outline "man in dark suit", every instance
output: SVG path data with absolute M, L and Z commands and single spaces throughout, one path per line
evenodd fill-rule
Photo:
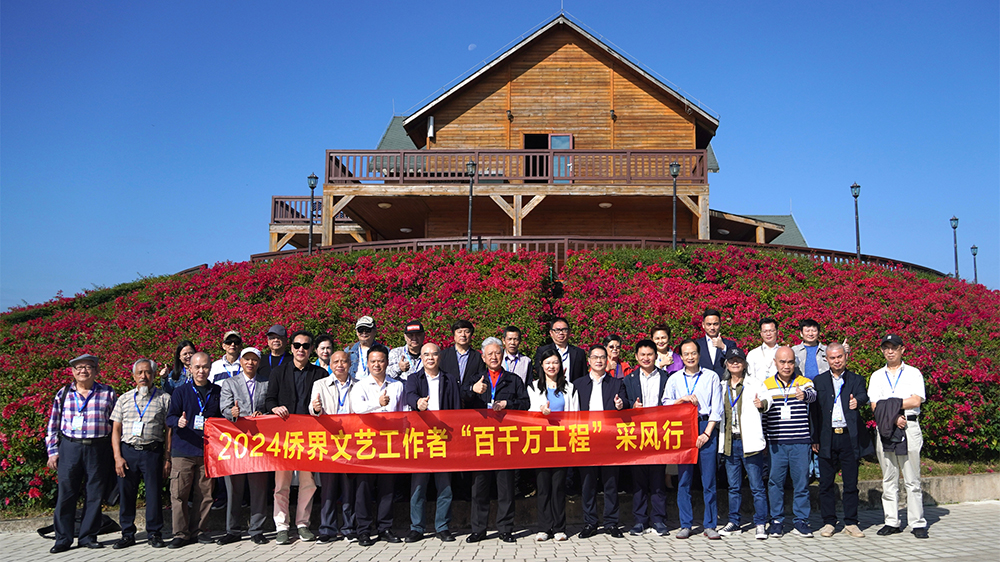
M 270 373 L 265 402 L 265 411 L 287 419 L 290 414 L 310 415 L 311 391 L 315 382 L 327 376 L 326 370 L 309 362 L 313 338 L 311 332 L 299 331 L 291 336 L 292 360 L 274 367 Z M 273 516 L 277 533 L 276 543 L 281 545 L 290 544 L 289 495 L 294 471 L 276 471 Z M 309 528 L 313 496 L 316 488 L 313 472 L 298 471 L 298 502 L 294 523 L 297 527 L 299 539 L 306 541 L 316 540 L 316 536 Z
M 461 409 L 460 389 L 456 378 L 450 374 L 439 369 L 440 348 L 431 342 L 422 346 L 420 355 L 423 368 L 407 378 L 405 382 L 405 397 L 406 403 L 412 411 L 432 411 Z M 426 499 L 426 491 L 430 478 L 434 476 L 437 493 L 437 501 L 435 511 L 435 532 L 437 537 L 444 542 L 451 542 L 455 540 L 449 529 L 451 514 L 452 493 L 451 486 L 451 472 L 438 472 L 433 474 L 428 473 L 412 474 L 411 479 L 410 513 L 411 521 L 411 529 L 405 538 L 405 542 L 412 543 L 421 540 L 424 534 L 424 506 Z
M 477 375 L 486 368 L 479 350 L 472 349 L 472 339 L 475 329 L 472 323 L 467 320 L 458 320 L 451 327 L 453 335 L 453 345 L 441 350 L 439 365 L 441 371 L 452 374 L 457 380 L 460 386 L 464 383 L 467 374 L 471 376 Z M 478 376 L 474 378 L 478 380 Z
M 538 365 L 542 353 L 549 349 L 556 349 L 562 358 L 563 368 L 569 381 L 575 384 L 577 379 L 587 375 L 587 354 L 584 350 L 569 343 L 571 335 L 569 325 L 565 318 L 558 317 L 552 321 L 549 332 L 552 342 L 540 346 L 536 351 L 534 358 L 533 365 Z M 530 372 L 526 384 L 531 384 L 532 375 Z
M 618 487 L 617 482 L 619 470 L 617 466 L 590 466 L 579 469 L 582 475 L 581 496 L 584 514 L 585 526 L 580 533 L 580 538 L 588 538 L 597 534 L 597 512 L 596 501 L 598 476 L 603 483 L 604 497 L 604 529 L 613 538 L 623 538 L 623 532 L 618 525 L 619 515 Z M 590 370 L 588 376 L 580 377 L 574 384 L 580 411 L 594 411 L 621 410 L 628 405 L 626 391 L 621 379 L 606 375 L 607 353 L 606 348 L 600 344 L 590 347 L 589 360 Z
M 824 525 L 820 530 L 821 536 L 830 537 L 835 533 L 836 520 L 834 480 L 838 471 L 842 472 L 845 531 L 853 537 L 864 537 L 858 526 L 858 467 L 861 458 L 873 452 L 870 435 L 858 412 L 858 407 L 869 402 L 864 378 L 846 369 L 846 355 L 843 344 L 831 343 L 826 350 L 826 356 L 830 369 L 818 375 L 813 381 L 818 398 L 810 405 L 812 448 L 818 455 L 820 472 L 819 501 Z
M 633 465 L 632 470 L 634 526 L 629 533 L 634 536 L 642 535 L 648 529 L 662 536 L 668 535 L 666 524 L 666 512 L 665 465 Z M 669 374 L 655 366 L 657 354 L 656 345 L 652 340 L 644 339 L 636 344 L 635 351 L 638 368 L 624 377 L 623 382 L 626 394 L 625 402 L 633 408 L 654 407 L 660 406 Z
M 498 412 L 506 409 L 525 410 L 529 408 L 529 399 L 525 385 L 517 374 L 502 370 L 503 346 L 499 339 L 490 336 L 483 343 L 482 350 L 487 369 L 477 376 L 467 376 L 462 384 L 463 401 L 466 409 L 492 409 Z M 466 542 L 475 543 L 485 539 L 490 507 L 490 480 L 496 476 L 498 510 L 496 520 L 500 540 L 509 543 L 517 542 L 513 535 L 514 505 L 514 470 L 500 470 L 496 471 L 481 471 L 475 473 L 472 491 L 471 518 L 472 533 L 467 537 Z
M 738 347 L 733 340 L 721 336 L 721 313 L 715 309 L 707 308 L 703 313 L 703 321 L 702 325 L 705 335 L 697 340 L 700 350 L 699 366 L 705 369 L 711 370 L 721 377 L 725 373 L 724 362 L 727 350 Z

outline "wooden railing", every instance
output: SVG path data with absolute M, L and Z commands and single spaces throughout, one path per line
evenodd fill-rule
M 631 248 L 662 248 L 671 246 L 671 239 L 659 239 L 611 237 L 532 237 L 494 236 L 474 238 L 473 251 L 512 251 L 525 250 L 554 255 L 557 269 L 572 252 L 587 250 Z M 432 248 L 459 251 L 467 246 L 467 238 L 426 238 L 402 240 L 391 240 L 317 247 L 316 252 L 348 253 L 363 250 L 387 252 L 421 251 Z M 779 251 L 794 255 L 805 256 L 819 262 L 843 263 L 856 261 L 856 254 L 826 249 L 732 241 L 678 239 L 678 246 L 689 246 L 728 245 Z M 944 277 L 943 273 L 923 266 L 882 257 L 862 254 L 861 262 L 891 268 L 899 268 Z M 267 262 L 287 257 L 308 254 L 308 248 L 256 254 L 251 256 L 251 262 Z
M 281 224 L 308 225 L 308 212 L 310 196 L 273 196 L 271 210 L 271 224 Z M 322 200 L 317 196 L 314 200 L 314 214 L 313 219 L 315 225 L 320 225 L 322 221 Z M 342 211 L 334 217 L 334 222 L 352 222 L 350 218 Z
M 326 183 L 435 183 L 468 182 L 466 163 L 473 160 L 477 165 L 477 182 L 506 183 L 545 183 L 660 184 L 673 182 L 669 164 L 676 161 L 680 164 L 678 184 L 707 184 L 707 159 L 705 150 L 632 150 L 464 150 L 437 149 L 402 151 L 327 150 Z

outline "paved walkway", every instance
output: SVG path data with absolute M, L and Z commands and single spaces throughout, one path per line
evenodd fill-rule
M 699 536 L 684 541 L 669 537 L 644 536 L 613 539 L 604 534 L 584 541 L 574 535 L 565 543 L 535 543 L 526 529 L 521 529 L 517 544 L 500 543 L 492 532 L 489 539 L 474 545 L 463 542 L 467 530 L 461 532 L 456 542 L 445 544 L 433 537 L 414 544 L 392 545 L 380 542 L 368 549 L 343 541 L 326 545 L 298 542 L 288 546 L 254 545 L 247 540 L 230 546 L 192 545 L 176 550 L 150 548 L 144 543 L 118 552 L 110 548 L 117 536 L 103 535 L 100 540 L 109 548 L 99 550 L 77 549 L 58 555 L 47 554 L 53 542 L 32 533 L 0 533 L 0 562 L 45 559 L 52 560 L 146 562 L 238 560 L 244 562 L 294 560 L 298 562 L 331 561 L 423 562 L 432 560 L 518 562 L 653 561 L 679 559 L 689 562 L 706 561 L 730 562 L 767 560 L 774 562 L 816 562 L 850 560 L 880 561 L 955 560 L 993 561 L 998 559 L 1000 535 L 993 531 L 1000 522 L 1000 500 L 927 507 L 925 512 L 929 525 L 929 540 L 918 540 L 908 532 L 890 537 L 879 537 L 874 534 L 882 523 L 881 511 L 865 511 L 860 513 L 861 525 L 868 537 L 857 540 L 841 532 L 831 538 L 803 538 L 786 534 L 783 538 L 757 542 L 751 532 L 713 542 Z M 819 522 L 814 515 L 813 528 L 819 528 Z

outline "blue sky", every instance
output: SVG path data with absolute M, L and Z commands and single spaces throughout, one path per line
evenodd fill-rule
M 0 12 L 0 309 L 149 275 L 171 273 L 202 263 L 246 260 L 250 254 L 267 251 L 270 195 L 308 194 L 306 175 L 322 173 L 324 149 L 374 147 L 393 113 L 412 113 L 425 98 L 558 13 L 559 1 L 462 2 L 431 0 L 423 2 L 68 2 L 4 0 Z M 794 214 L 811 247 L 854 250 L 852 182 L 861 184 L 861 250 L 950 272 L 954 269 L 950 216 L 959 216 L 960 273 L 972 279 L 971 244 L 979 245 L 979 281 L 1000 288 L 1000 15 L 997 2 L 607 2 L 568 0 L 564 9 L 576 22 L 721 115 L 714 146 L 722 173 L 710 175 L 713 208 L 743 214 Z

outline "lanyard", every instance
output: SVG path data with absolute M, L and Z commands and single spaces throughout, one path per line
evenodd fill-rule
M 350 388 L 350 383 L 347 384 L 346 388 L 341 388 L 338 381 L 335 381 L 334 383 L 338 389 L 339 393 L 338 402 L 338 408 L 337 412 L 338 415 L 343 408 L 348 396 L 348 392 Z
M 887 379 L 887 381 L 890 385 L 891 393 L 894 393 L 904 369 L 904 366 L 901 362 L 899 372 L 897 375 L 895 383 L 894 384 L 889 375 L 889 370 L 887 366 L 885 372 Z
M 844 379 L 839 379 L 841 383 L 839 389 L 836 394 L 835 399 L 835 405 L 839 402 L 842 392 L 843 388 L 846 383 L 842 380 Z M 835 378 L 834 384 L 836 385 L 836 380 Z
M 364 374 L 364 375 L 368 375 L 369 373 L 367 362 L 367 353 L 362 353 L 363 349 L 359 346 L 358 352 L 359 356 L 360 367 Z
M 788 390 L 792 389 L 792 382 L 786 387 L 784 383 L 776 373 L 775 377 L 776 381 L 781 385 L 784 399 L 783 402 L 786 406 L 788 401 L 789 395 Z
M 509 356 L 509 355 L 505 357 L 505 362 L 510 366 L 507 370 L 510 372 L 515 372 L 519 359 L 519 357 L 515 356 Z M 511 361 L 514 364 L 510 365 Z
M 411 366 L 409 372 L 414 373 L 419 372 L 422 368 L 422 360 L 419 355 L 415 358 L 410 354 Z
M 688 376 L 686 371 L 683 376 L 686 389 L 688 395 L 692 395 L 694 390 L 696 390 L 699 379 L 702 373 L 700 369 L 695 378 L 694 384 L 694 388 L 689 387 L 688 382 Z
M 269 358 L 269 366 L 272 370 L 274 368 L 273 363 L 273 354 L 272 354 L 268 356 Z M 283 361 L 285 355 L 281 355 L 279 360 L 279 364 L 278 366 L 280 367 Z
M 226 372 L 230 378 L 235 377 L 240 374 L 242 369 L 241 365 L 237 362 L 236 366 L 237 366 L 235 373 L 230 371 L 228 364 L 227 366 L 224 359 L 223 361 L 223 367 Z
M 502 376 L 502 373 L 497 377 L 495 385 L 491 375 L 490 380 L 491 403 L 495 401 L 496 388 Z
M 90 400 L 96 393 L 96 384 L 91 390 L 86 399 L 85 398 L 81 407 L 79 400 L 79 395 L 74 388 L 73 394 L 77 411 L 77 414 L 82 414 Z
M 140 423 L 144 416 L 156 393 L 156 388 L 154 388 L 147 403 L 145 407 L 140 411 L 137 403 L 137 399 L 138 391 L 133 396 L 135 405 L 137 413 L 139 413 L 139 417 Z
M 207 403 L 211 393 L 211 388 L 206 395 L 205 403 L 203 403 L 199 393 L 195 387 L 195 385 L 192 385 L 193 391 L 195 394 L 198 401 L 199 407 L 200 408 L 199 415 L 203 414 L 205 406 Z
M 252 379 L 246 380 L 245 378 L 245 382 L 250 399 L 250 403 L 251 411 L 254 407 L 254 397 L 256 385 L 256 380 Z
M 735 399 L 732 398 L 732 389 L 731 385 L 727 385 L 727 395 L 730 401 L 731 409 L 735 409 L 735 406 L 740 399 L 745 388 L 746 387 L 741 387 L 740 390 Z

